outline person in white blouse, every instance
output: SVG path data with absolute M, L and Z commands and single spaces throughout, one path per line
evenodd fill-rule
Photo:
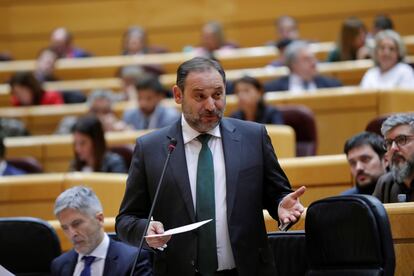
M 361 83 L 361 87 L 365 89 L 382 89 L 399 88 L 410 89 L 414 88 L 414 70 L 408 65 L 403 62 L 405 55 L 405 47 L 399 34 L 392 30 L 385 30 L 378 33 L 375 37 L 375 46 L 373 56 L 374 61 L 376 66 L 368 70 L 363 77 Z

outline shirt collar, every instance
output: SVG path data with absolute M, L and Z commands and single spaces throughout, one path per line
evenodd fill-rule
M 183 139 L 184 144 L 186 144 L 191 141 L 198 137 L 201 133 L 196 130 L 195 130 L 189 125 L 184 116 L 185 115 L 182 115 L 181 124 L 182 125 Z M 216 127 L 208 131 L 207 133 L 215 137 L 220 138 L 221 138 L 220 125 L 219 123 Z
M 97 258 L 95 259 L 106 259 L 107 253 L 109 246 L 110 241 L 108 236 L 105 232 L 104 237 L 100 244 L 90 253 L 86 255 L 83 254 L 79 254 L 78 257 L 78 262 L 80 262 L 81 261 L 83 256 L 93 256 Z

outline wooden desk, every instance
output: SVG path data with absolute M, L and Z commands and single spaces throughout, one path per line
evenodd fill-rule
M 45 172 L 67 172 L 70 162 L 73 158 L 73 139 L 71 135 L 50 135 L 48 136 L 18 137 L 14 138 L 7 138 L 5 142 L 8 158 L 15 157 L 33 156 L 37 158 L 42 165 Z M 288 126 L 282 126 L 268 125 L 266 127 L 275 149 L 279 158 L 294 157 L 296 149 L 295 144 L 295 137 L 294 130 Z M 106 139 L 108 146 L 128 144 L 135 144 L 136 138 L 152 130 L 146 130 L 144 131 L 129 131 L 114 133 L 106 133 Z

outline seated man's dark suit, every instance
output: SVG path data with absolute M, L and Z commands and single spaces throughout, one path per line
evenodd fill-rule
M 269 81 L 265 83 L 264 84 L 264 88 L 265 92 L 278 91 L 288 91 L 289 89 L 289 76 L 285 76 L 275 80 Z M 323 88 L 338 87 L 342 86 L 341 82 L 336 79 L 318 75 L 313 80 L 317 88 Z
M 263 209 L 267 209 L 272 217 L 278 218 L 278 206 L 283 197 L 291 192 L 290 185 L 286 176 L 279 164 L 264 125 L 230 118 L 223 118 L 220 123 L 220 127 L 226 174 L 226 197 L 228 228 L 231 246 L 237 270 L 239 276 L 276 275 L 273 256 L 268 243 L 263 214 Z M 152 201 L 167 153 L 168 137 L 175 137 L 178 142 L 171 158 L 153 216 L 155 220 L 162 222 L 166 230 L 172 228 L 196 222 L 196 218 L 187 169 L 181 122 L 180 119 L 172 125 L 138 138 L 127 182 L 127 186 L 119 214 L 116 219 L 116 229 L 120 238 L 133 244 L 138 244 L 143 231 Z M 165 251 L 158 251 L 154 257 L 154 275 L 165 275 L 194 276 L 197 262 L 197 230 L 172 236 Z
M 135 257 L 138 252 L 137 248 L 128 245 L 111 239 L 105 261 L 103 276 L 107 276 L 118 275 L 116 276 L 130 275 L 131 270 Z M 52 260 L 51 269 L 52 275 L 57 276 L 72 276 L 78 260 L 78 253 L 73 249 Z M 137 263 L 134 275 L 141 276 L 152 276 L 152 266 L 150 256 L 147 251 L 142 250 L 139 261 Z

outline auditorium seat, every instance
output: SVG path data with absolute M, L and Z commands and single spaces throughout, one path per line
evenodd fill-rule
M 110 146 L 109 150 L 112 152 L 116 153 L 122 157 L 124 161 L 127 168 L 129 168 L 131 163 L 132 158 L 134 149 L 134 145 L 128 144 L 124 144 L 126 145 L 116 145 Z
M 339 196 L 322 199 L 311 204 L 307 210 L 305 223 L 307 259 L 309 267 L 307 272 L 308 276 L 350 276 L 354 275 L 369 276 L 379 275 L 388 276 L 394 275 L 395 265 L 395 256 L 390 226 L 387 214 L 381 202 L 373 196 L 361 195 L 353 195 L 351 196 Z
M 9 158 L 8 157 L 7 162 L 15 167 L 20 169 L 28 173 L 29 174 L 38 173 L 42 173 L 43 169 L 39 161 L 32 157 L 17 157 L 15 158 Z
M 377 133 L 377 134 L 382 136 L 381 129 L 382 124 L 390 115 L 391 114 L 387 114 L 385 115 L 381 115 L 377 117 L 376 117 L 370 121 L 368 123 L 365 129 L 367 131 Z
M 11 217 L 7 218 L 0 218 L 0 251 L 0 264 L 13 273 L 19 275 L 50 275 L 50 264 L 53 259 L 61 254 L 61 249 L 58 237 L 54 229 L 45 221 L 36 218 L 24 217 Z
M 303 105 L 282 105 L 277 107 L 281 112 L 284 120 L 284 124 L 291 126 L 295 130 L 296 136 L 296 156 L 311 156 L 316 155 L 317 145 L 318 142 L 317 137 L 317 133 L 316 122 L 315 117 L 313 111 L 309 108 Z
M 271 232 L 267 234 L 270 247 L 274 256 L 275 263 L 277 275 L 302 276 L 304 275 L 307 269 L 306 256 L 305 231 L 299 230 L 300 231 L 276 232 Z

